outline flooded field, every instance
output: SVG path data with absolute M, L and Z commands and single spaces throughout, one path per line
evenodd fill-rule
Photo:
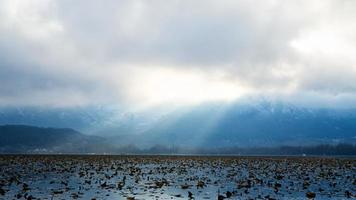
M 287 157 L 209 157 L 187 156 L 95 156 L 33 155 L 23 156 L 5 155 L 0 157 L 0 199 L 125 199 L 129 200 L 138 199 L 304 199 L 308 198 L 321 199 L 344 199 L 356 197 L 356 160 L 351 158 L 309 158 Z

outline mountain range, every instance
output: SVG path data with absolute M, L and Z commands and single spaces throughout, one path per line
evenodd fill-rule
M 0 124 L 22 124 L 34 126 L 60 128 L 69 127 L 84 133 L 83 136 L 101 138 L 107 140 L 113 146 L 135 145 L 139 147 L 148 148 L 157 145 L 188 147 L 229 147 L 233 146 L 242 147 L 269 147 L 287 145 L 291 146 L 347 143 L 356 144 L 356 109 L 302 107 L 290 104 L 278 102 L 261 101 L 249 103 L 208 103 L 196 106 L 182 107 L 165 111 L 152 109 L 140 112 L 130 112 L 112 107 L 94 106 L 90 107 L 58 108 L 46 109 L 33 107 L 0 109 Z

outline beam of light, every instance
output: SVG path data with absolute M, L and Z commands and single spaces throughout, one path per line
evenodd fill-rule
M 216 129 L 219 124 L 229 110 L 232 107 L 233 103 L 226 103 L 216 107 L 213 113 L 212 111 L 212 115 L 208 116 L 207 117 L 207 118 L 201 126 L 200 131 L 197 132 L 192 135 L 191 139 L 197 147 L 202 146 L 204 146 L 206 141 L 208 141 L 212 134 L 216 134 Z

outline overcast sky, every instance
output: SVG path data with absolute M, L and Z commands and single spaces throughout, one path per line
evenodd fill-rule
M 233 101 L 248 96 L 268 96 L 272 98 L 291 99 L 298 102 L 317 104 L 339 105 L 356 108 L 356 1 L 352 0 L 263 0 L 217 0 L 213 1 L 205 0 L 186 1 L 148 0 L 107 0 L 103 1 L 91 0 L 1 0 L 0 5 L 0 105 L 17 105 L 70 106 L 97 104 L 133 106 L 147 106 L 163 104 L 188 104 L 212 101 Z

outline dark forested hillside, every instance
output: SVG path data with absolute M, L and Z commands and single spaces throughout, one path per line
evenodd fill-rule
M 74 129 L 66 128 L 46 128 L 22 125 L 4 125 L 0 127 L 0 152 L 10 152 L 12 153 L 21 152 L 86 152 L 97 151 L 104 147 L 100 146 L 108 147 L 103 145 L 105 140 L 102 138 L 94 136 L 89 136 L 82 134 Z

